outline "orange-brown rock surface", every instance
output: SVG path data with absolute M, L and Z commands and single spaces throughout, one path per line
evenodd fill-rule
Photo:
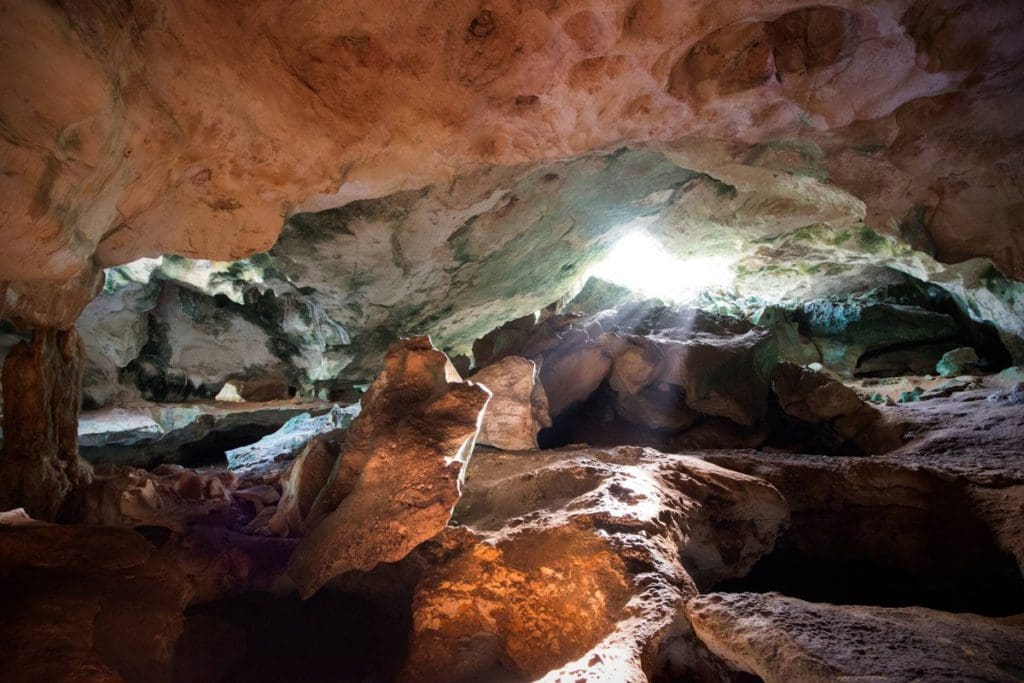
M 751 150 L 754 144 L 781 139 L 801 139 L 823 150 L 829 180 L 864 201 L 870 224 L 893 230 L 898 222 L 933 244 L 944 259 L 989 255 L 1008 273 L 1021 276 L 1019 99 L 1021 6 L 1011 0 L 984 3 L 900 1 L 878 5 L 847 1 L 822 7 L 784 0 L 761 3 L 672 3 L 659 0 L 525 4 L 504 0 L 482 7 L 455 2 L 413 8 L 396 2 L 232 5 L 194 0 L 183 4 L 144 2 L 115 8 L 76 4 L 6 3 L 0 16 L 0 45 L 5 56 L 0 210 L 5 247 L 0 263 L 5 315 L 36 324 L 68 324 L 95 288 L 95 268 L 165 252 L 225 260 L 269 248 L 289 214 L 425 185 L 473 168 L 568 157 L 614 145 L 706 140 L 727 141 L 715 147 L 686 144 L 689 167 L 718 177 L 732 166 L 793 168 L 793 149 Z
M 360 414 L 350 425 L 346 447 L 303 522 L 308 530 L 290 561 L 289 574 L 304 597 L 310 596 L 331 578 L 352 569 L 369 570 L 381 562 L 396 562 L 445 527 L 459 498 L 465 466 L 471 455 L 490 392 L 484 387 L 463 381 L 445 354 L 435 349 L 427 337 L 416 337 L 392 343 L 384 359 L 384 369 L 362 400 Z
M 0 452 L 0 510 L 23 507 L 35 518 L 51 521 L 57 518 L 65 498 L 72 488 L 89 480 L 90 474 L 88 465 L 80 462 L 78 452 L 78 414 L 83 374 L 82 343 L 75 329 L 66 330 L 40 329 L 35 331 L 30 341 L 18 343 L 4 361 L 2 380 L 5 400 L 3 406 L 3 446 Z
M 685 634 L 674 618 L 688 596 L 723 579 L 743 575 L 771 546 L 788 519 L 785 503 L 775 489 L 758 480 L 689 457 L 668 455 L 642 448 L 477 453 L 470 464 L 466 491 L 453 517 L 461 526 L 451 527 L 439 538 L 444 551 L 418 583 L 413 603 L 413 631 L 403 680 L 467 681 L 500 678 L 553 681 L 598 680 L 643 681 L 666 663 L 662 647 Z

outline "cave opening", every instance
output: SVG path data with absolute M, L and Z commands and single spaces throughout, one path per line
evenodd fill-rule
M 662 299 L 666 301 L 684 303 L 689 302 L 707 289 L 724 287 L 733 283 L 734 275 L 730 260 L 722 256 L 696 256 L 684 260 L 671 255 L 655 237 L 642 229 L 627 233 L 612 245 L 605 256 L 589 270 L 584 279 L 597 278 L 623 287 L 637 295 Z

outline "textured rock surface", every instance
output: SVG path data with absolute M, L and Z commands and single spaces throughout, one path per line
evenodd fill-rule
M 773 329 L 783 357 L 799 363 L 822 362 L 845 376 L 930 372 L 943 353 L 958 346 L 975 346 L 985 368 L 1000 369 L 1012 358 L 1024 359 L 1024 284 L 1008 282 L 979 260 L 950 267 L 862 227 L 793 227 L 755 221 L 759 200 L 692 192 L 709 182 L 700 175 L 679 189 L 660 192 L 651 189 L 681 178 L 658 154 L 627 152 L 549 167 L 554 175 L 581 173 L 584 181 L 551 188 L 539 171 L 511 177 L 479 174 L 447 189 L 400 195 L 291 219 L 273 253 L 228 264 L 166 257 L 109 270 L 107 288 L 78 321 L 87 344 L 86 397 L 90 407 L 141 394 L 159 402 L 215 396 L 227 382 L 286 380 L 290 391 L 337 401 L 353 400 L 352 388 L 375 376 L 385 347 L 396 335 L 430 333 L 449 354 L 465 353 L 473 340 L 510 319 L 526 326 L 537 310 L 565 297 L 619 234 L 646 225 L 671 249 L 690 259 L 709 253 L 735 262 L 735 284 L 706 293 L 700 303 Z M 511 326 L 503 342 L 476 344 L 480 363 L 508 354 Z M 708 223 L 693 214 L 723 201 L 733 204 L 723 222 Z M 595 203 L 592 196 L 612 193 L 625 203 Z M 311 255 L 309 243 L 318 243 L 316 254 L 332 253 L 328 260 Z M 568 303 L 568 310 L 591 306 L 585 299 Z M 509 204 L 491 202 L 496 194 L 517 199 Z M 488 236 L 500 228 L 504 241 L 496 242 Z M 635 296 L 623 296 L 618 303 L 638 304 Z
M 536 363 L 520 357 L 510 356 L 486 367 L 472 376 L 472 381 L 484 386 L 493 393 L 484 416 L 476 443 L 506 450 L 529 450 L 537 447 L 537 433 L 543 428 L 551 426 L 546 393 L 538 380 Z
M 266 528 L 269 534 L 296 537 L 301 536 L 308 527 L 306 520 L 312 511 L 316 499 L 329 480 L 342 447 L 328 435 L 319 435 L 310 440 L 302 451 L 280 478 L 281 495 L 272 516 L 266 523 Z
M 0 622 L 0 663 L 8 680 L 22 682 L 49 680 L 171 682 L 171 660 L 188 605 L 212 600 L 235 591 L 266 590 L 282 570 L 293 543 L 279 540 L 253 541 L 220 529 L 199 528 L 184 536 L 174 534 L 151 541 L 131 529 L 94 526 L 0 525 L 0 595 L 7 615 L 18 615 Z
M 183 404 L 157 404 L 134 401 L 121 407 L 110 407 L 82 412 L 79 416 L 78 433 L 81 456 L 90 462 L 124 464 L 139 467 L 151 467 L 164 463 L 194 466 L 222 463 L 225 451 L 238 443 L 256 440 L 280 428 L 291 419 L 302 413 L 326 411 L 330 405 L 315 402 L 297 403 L 292 401 L 256 404 L 237 404 L 206 401 Z
M 721 329 L 695 329 L 691 321 L 680 321 L 684 326 L 660 331 L 657 336 L 628 338 L 623 345 L 612 340 L 615 359 L 608 385 L 620 395 L 632 396 L 657 385 L 679 387 L 684 391 L 686 406 L 706 414 L 728 418 L 741 425 L 752 426 L 764 416 L 771 375 L 777 362 L 777 351 L 772 337 L 764 330 L 730 326 L 726 320 Z
M 941 375 L 945 377 L 954 377 L 965 373 L 976 368 L 979 359 L 975 350 L 968 347 L 961 347 L 945 353 L 936 365 L 935 369 Z
M 786 506 L 776 491 L 759 480 L 707 464 L 695 458 L 666 455 L 650 449 L 622 448 L 611 450 L 567 450 L 508 454 L 480 452 L 470 461 L 466 492 L 453 517 L 462 525 L 445 531 L 442 556 L 418 583 L 413 605 L 413 634 L 403 680 L 471 681 L 501 678 L 555 681 L 594 680 L 643 681 L 666 662 L 663 647 L 681 633 L 675 616 L 688 596 L 725 578 L 742 575 L 771 545 L 786 521 Z
M 315 417 L 308 413 L 303 413 L 288 420 L 280 429 L 252 444 L 227 451 L 228 468 L 239 473 L 270 475 L 283 469 L 287 466 L 287 461 L 298 453 L 312 438 L 330 432 L 346 429 L 360 413 L 361 409 L 359 403 L 344 407 L 334 406 L 326 413 Z
M 0 664 L 11 681 L 70 679 L 87 674 L 94 680 L 161 681 L 247 674 L 249 681 L 291 677 L 361 680 L 372 673 L 386 681 L 403 666 L 405 680 L 528 680 L 561 681 L 734 680 L 748 670 L 771 681 L 881 673 L 900 678 L 908 663 L 932 677 L 1011 679 L 1020 668 L 1021 617 L 997 618 L 1024 610 L 1024 467 L 1018 450 L 1024 423 L 1019 406 L 1001 397 L 1017 376 L 1009 371 L 978 388 L 920 403 L 879 407 L 908 427 L 912 441 L 894 453 L 864 459 L 745 451 L 672 455 L 645 448 L 583 448 L 505 453 L 483 448 L 464 467 L 466 480 L 451 523 L 396 563 L 344 574 L 306 602 L 293 596 L 284 573 L 317 499 L 345 446 L 322 436 L 312 440 L 284 474 L 260 478 L 217 470 L 98 468 L 93 484 L 73 491 L 67 513 L 89 525 L 60 527 L 38 523 L 17 510 L 0 514 L 0 603 L 9 608 L 0 628 Z M 382 619 L 388 646 L 352 656 L 335 636 L 378 627 Z M 172 652 L 200 655 L 188 669 L 182 663 Z M 896 600 L 896 607 L 860 606 Z
M 161 252 L 226 259 L 271 246 L 284 215 L 446 180 L 461 169 L 572 155 L 613 144 L 693 138 L 732 140 L 723 153 L 705 153 L 706 172 L 740 162 L 765 172 L 794 162 L 824 170 L 830 180 L 864 200 L 872 225 L 904 222 L 935 243 L 944 257 L 989 254 L 1008 272 L 1020 274 L 1019 228 L 1012 219 L 1018 182 L 1020 125 L 1016 118 L 1020 9 L 1014 2 L 987 3 L 966 13 L 952 3 L 899 2 L 877 7 L 851 3 L 814 9 L 779 0 L 763 5 L 626 3 L 541 9 L 505 3 L 483 10 L 455 5 L 411 11 L 386 2 L 356 12 L 343 3 L 297 11 L 281 4 L 237 8 L 202 2 L 174 8 L 148 4 L 116 11 L 25 5 L 9 9 L 0 36 L 12 62 L 3 108 L 7 122 L 2 210 L 10 227 L 2 277 L 23 302 L 33 297 L 33 282 L 88 279 L 93 261 L 107 265 Z M 780 138 L 798 138 L 805 147 L 757 147 Z M 215 51 L 198 60 L 190 46 L 217 43 Z M 822 159 L 801 160 L 806 145 L 821 151 Z M 58 95 L 71 89 L 89 93 L 69 100 Z M 261 105 L 268 90 L 276 93 L 273 105 Z
M 43 520 L 56 520 L 66 496 L 73 487 L 88 482 L 90 473 L 88 466 L 79 462 L 77 420 L 83 375 L 82 342 L 73 327 L 69 330 L 37 329 L 30 342 L 19 343 L 8 353 L 3 366 L 3 390 L 5 394 L 3 421 L 4 440 L 0 456 L 0 509 L 23 507 L 30 515 Z
M 862 401 L 855 391 L 821 373 L 817 373 L 787 362 L 779 363 L 775 371 L 772 388 L 780 406 L 784 412 L 800 420 L 813 424 L 828 423 L 838 436 L 853 443 L 865 454 L 885 453 L 902 445 L 901 431 L 897 425 L 889 424 L 879 412 Z
M 289 574 L 302 596 L 308 597 L 330 579 L 351 569 L 370 570 L 379 563 L 399 561 L 419 544 L 443 530 L 460 495 L 460 487 L 490 393 L 481 386 L 462 381 L 446 356 L 432 346 L 428 337 L 418 337 L 394 342 L 384 359 L 384 369 L 362 400 L 360 415 L 350 425 L 345 452 L 315 502 L 306 523 L 312 528 L 300 543 L 289 564 Z
M 776 594 L 711 594 L 696 597 L 687 604 L 687 613 L 697 635 L 708 648 L 738 669 L 758 676 L 768 683 L 799 680 L 869 679 L 876 680 L 960 680 L 1017 681 L 1024 666 L 1024 617 L 996 619 L 970 614 L 951 614 L 920 608 L 886 609 L 887 608 L 814 604 Z
M 588 317 L 577 314 L 551 314 L 529 327 L 521 320 L 500 328 L 477 343 L 478 362 L 486 362 L 488 354 L 524 354 L 541 366 L 540 379 L 548 395 L 554 426 L 541 434 L 543 446 L 585 443 L 596 445 L 642 444 L 669 450 L 770 447 L 787 451 L 855 455 L 887 452 L 903 444 L 898 425 L 890 425 L 854 391 L 826 376 L 789 363 L 779 364 L 775 328 L 758 327 L 740 318 L 684 306 L 668 306 L 658 300 L 631 301 Z

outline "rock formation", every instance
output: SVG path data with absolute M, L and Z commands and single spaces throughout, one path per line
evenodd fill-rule
M 312 506 L 304 524 L 310 531 L 304 536 L 290 562 L 289 573 L 302 595 L 308 597 L 332 577 L 353 569 L 369 570 L 381 562 L 396 562 L 444 528 L 458 499 L 465 466 L 471 455 L 490 392 L 481 386 L 463 382 L 446 356 L 432 347 L 429 338 L 419 337 L 393 343 L 384 360 L 384 370 L 363 399 L 360 414 L 350 426 L 345 450 Z
M 0 451 L 0 509 L 23 507 L 36 518 L 50 521 L 57 518 L 65 497 L 73 487 L 89 481 L 89 467 L 79 462 L 77 422 L 83 373 L 82 344 L 76 329 L 66 330 L 41 329 L 35 331 L 30 342 L 21 342 L 9 352 L 3 366 L 2 384 L 5 395 L 3 418 L 3 447 Z
M 645 680 L 660 657 L 659 646 L 680 635 L 674 614 L 697 589 L 743 573 L 768 549 L 787 520 L 786 506 L 776 491 L 762 482 L 686 457 L 664 455 L 648 449 L 624 448 L 611 451 L 587 450 L 506 454 L 478 453 L 471 463 L 466 492 L 454 516 L 466 528 L 450 528 L 442 538 L 443 557 L 419 582 L 414 600 L 412 642 L 403 680 L 467 681 L 501 677 L 554 680 Z
M 847 677 L 947 679 L 974 679 L 1011 682 L 1018 678 L 1024 624 L 1020 618 L 994 619 L 971 614 L 949 614 L 921 608 L 894 609 L 813 604 L 775 594 L 744 594 L 724 595 L 711 593 L 694 599 L 687 605 L 688 616 L 699 638 L 715 653 L 736 667 L 765 681 L 823 680 Z
M 1024 117 L 1024 5 L 1016 0 L 831 0 L 464 2 L 44 2 L 0 4 L 0 670 L 5 681 L 546 681 L 550 683 L 860 679 L 1018 680 L 1024 669 Z
M 476 443 L 506 450 L 529 450 L 537 447 L 537 434 L 542 428 L 551 427 L 546 393 L 538 378 L 536 365 L 531 361 L 518 357 L 510 356 L 484 368 L 472 376 L 472 381 L 482 385 L 492 392 L 492 396 L 484 415 Z

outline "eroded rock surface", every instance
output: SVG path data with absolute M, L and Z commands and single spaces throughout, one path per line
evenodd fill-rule
M 470 457 L 490 393 L 482 386 L 462 381 L 446 356 L 432 346 L 428 337 L 417 337 L 393 343 L 385 357 L 383 371 L 362 399 L 360 416 L 351 423 L 345 451 L 315 502 L 307 520 L 310 530 L 300 543 L 289 565 L 289 575 L 306 598 L 332 577 L 353 569 L 369 570 L 381 562 L 395 562 L 444 528 L 459 497 L 464 468 Z
M 203 401 L 180 404 L 165 404 L 134 402 L 118 407 L 110 407 L 80 413 L 78 423 L 79 446 L 82 457 L 91 462 L 146 467 L 153 467 L 163 464 L 180 464 L 192 466 L 223 464 L 226 451 L 233 451 L 238 444 L 255 441 L 279 429 L 291 419 L 301 414 L 318 413 L 328 410 L 329 404 L 315 403 L 277 402 L 254 405 Z
M 221 529 L 199 528 L 186 535 L 156 533 L 151 540 L 131 529 L 105 526 L 57 526 L 46 524 L 0 525 L 0 592 L 7 617 L 0 624 L 0 663 L 8 680 L 22 682 L 49 680 L 170 682 L 172 655 L 184 621 L 183 611 L 189 604 L 210 601 L 235 591 L 266 590 L 283 570 L 292 542 L 266 539 L 256 542 Z
M 813 424 L 827 423 L 835 430 L 837 438 L 853 443 L 866 454 L 885 453 L 902 445 L 901 430 L 898 425 L 888 423 L 879 411 L 864 403 L 855 391 L 821 373 L 817 373 L 784 361 L 776 368 L 773 380 L 773 390 L 783 411 L 800 420 Z
M 537 447 L 537 433 L 543 428 L 552 426 L 548 411 L 548 400 L 543 386 L 538 380 L 536 364 L 524 358 L 511 356 L 484 368 L 472 376 L 472 381 L 483 385 L 493 393 L 487 407 L 476 443 L 504 450 L 529 450 Z
M 77 419 L 83 375 L 82 343 L 75 328 L 67 330 L 37 329 L 30 342 L 21 342 L 11 349 L 3 363 L 3 445 L 0 451 L 0 509 L 23 507 L 31 516 L 48 521 L 56 519 L 66 496 L 73 488 L 89 481 L 90 473 L 88 465 L 79 461 Z
M 344 1 L 300 12 L 284 4 L 236 7 L 200 2 L 179 9 L 147 4 L 113 11 L 29 4 L 9 10 L 0 37 L 12 58 L 3 108 L 11 133 L 4 143 L 11 170 L 0 177 L 9 234 L 2 268 L 11 312 L 69 325 L 82 282 L 94 283 L 93 268 L 164 252 L 227 260 L 273 244 L 283 216 L 448 181 L 460 171 L 571 156 L 617 144 L 686 141 L 689 167 L 739 187 L 738 174 L 768 184 L 789 182 L 771 175 L 780 168 L 801 168 L 798 185 L 840 187 L 857 198 L 872 225 L 903 224 L 910 237 L 934 244 L 945 259 L 991 255 L 1005 272 L 1020 275 L 1019 226 L 1012 220 L 1019 193 L 1019 97 L 1021 8 L 1009 1 L 969 5 L 903 1 L 879 6 L 848 2 L 821 7 L 776 0 L 767 4 L 621 2 L 540 8 L 503 2 L 485 9 L 455 5 L 414 11 L 390 1 L 354 12 Z M 77 283 L 59 296 L 38 282 Z M 201 60 L 190 47 L 197 44 L 218 46 Z M 268 91 L 275 91 L 273 106 L 256 106 Z M 70 100 L 60 95 L 71 90 L 89 93 Z
M 624 448 L 609 450 L 570 450 L 508 454 L 481 452 L 470 463 L 466 492 L 453 517 L 462 526 L 449 528 L 440 538 L 441 554 L 417 585 L 410 656 L 402 679 L 464 681 L 500 676 L 553 681 L 596 680 L 642 681 L 665 662 L 660 646 L 680 634 L 675 617 L 686 598 L 724 578 L 741 575 L 769 549 L 788 518 L 785 503 L 773 488 L 756 479 L 725 470 L 693 458 L 661 454 L 650 449 Z
M 960 680 L 1017 681 L 1024 666 L 1024 617 L 996 619 L 970 614 L 953 614 L 920 608 L 895 609 L 810 603 L 776 594 L 725 594 L 713 593 L 693 598 L 687 605 L 687 615 L 699 639 L 708 647 L 738 670 L 754 674 L 768 683 L 801 680 L 869 679 L 882 680 Z
M 249 445 L 226 451 L 228 468 L 239 473 L 271 477 L 281 472 L 287 465 L 288 461 L 301 451 L 310 440 L 318 436 L 347 429 L 362 411 L 359 403 L 348 406 L 332 406 L 326 413 L 314 417 L 309 413 L 302 413 L 290 419 L 278 430 Z

